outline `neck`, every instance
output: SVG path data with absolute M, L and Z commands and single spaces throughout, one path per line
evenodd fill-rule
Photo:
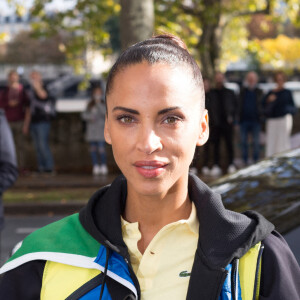
M 173 188 L 171 189 L 165 194 L 161 195 L 162 194 L 150 196 L 141 195 L 131 191 L 130 187 L 128 187 L 128 191 L 126 205 L 124 213 L 124 218 L 129 222 L 139 222 L 139 229 L 141 233 L 141 239 L 138 243 L 138 247 L 141 253 L 144 253 L 147 247 L 156 234 L 166 225 L 182 219 L 188 219 L 190 215 L 192 207 L 192 204 L 188 197 L 187 182 L 184 189 Z

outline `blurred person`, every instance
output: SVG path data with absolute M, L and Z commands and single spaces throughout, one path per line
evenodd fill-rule
M 51 121 L 55 114 L 55 98 L 51 95 L 49 90 L 43 85 L 41 74 L 37 71 L 33 70 L 30 75 L 30 79 L 31 87 L 29 93 L 30 97 L 31 117 L 30 130 L 33 141 L 35 148 L 37 157 L 38 171 L 41 173 L 54 173 L 54 163 L 52 154 L 50 149 L 49 142 L 49 137 L 51 126 Z
M 196 176 L 188 173 L 196 146 L 201 146 L 208 140 L 208 118 L 204 103 L 204 90 L 200 69 L 179 38 L 169 35 L 160 35 L 131 46 L 121 54 L 108 75 L 106 94 L 107 109 L 104 134 L 106 142 L 111 144 L 115 160 L 123 174 L 117 177 L 111 185 L 101 188 L 81 211 L 36 231 L 27 237 L 12 258 L 1 268 L 0 273 L 5 273 L 0 283 L 0 298 L 12 300 L 59 299 L 141 299 L 145 300 L 154 299 L 190 300 L 203 299 L 300 299 L 300 270 L 296 260 L 284 239 L 274 230 L 274 226 L 261 215 L 253 211 L 238 213 L 225 209 L 220 195 L 215 193 Z
M 248 165 L 249 141 L 249 137 L 251 136 L 253 148 L 252 151 L 252 157 L 254 163 L 258 161 L 260 153 L 260 136 L 262 113 L 262 100 L 263 94 L 262 90 L 257 87 L 258 80 L 258 76 L 256 72 L 251 71 L 246 74 L 245 84 L 241 90 L 238 100 L 238 116 L 240 128 L 241 138 L 242 154 L 242 158 L 245 165 Z
M 25 166 L 24 155 L 24 144 L 25 142 L 24 135 L 27 135 L 29 131 L 30 115 L 30 101 L 28 95 L 23 86 L 19 81 L 19 75 L 16 70 L 11 70 L 8 75 L 8 82 L 6 88 L 0 92 L 0 108 L 4 109 L 10 127 L 12 131 L 13 136 L 17 154 L 18 165 L 21 171 L 23 171 Z
M 236 119 L 237 101 L 236 97 L 233 91 L 229 89 L 224 86 L 225 78 L 224 74 L 220 72 L 216 72 L 214 77 L 214 81 L 215 87 L 211 90 L 210 95 L 209 107 L 213 113 L 211 114 L 210 118 L 213 125 L 211 128 L 211 133 L 213 137 L 214 151 L 214 164 L 211 171 L 211 176 L 218 176 L 222 174 L 221 166 L 220 161 L 220 150 L 221 140 L 224 139 L 226 152 L 227 152 L 228 164 L 227 172 L 232 173 L 236 171 L 236 168 L 234 164 L 234 148 L 233 144 L 234 138 L 234 123 Z
M 92 94 L 90 102 L 88 103 L 86 111 L 82 114 L 82 118 L 86 121 L 86 132 L 85 136 L 86 140 L 89 144 L 89 149 L 92 161 L 93 168 L 92 173 L 95 175 L 105 175 L 108 173 L 106 153 L 105 147 L 104 130 L 105 116 L 106 110 L 103 92 L 101 86 L 95 86 L 92 90 Z
M 6 118 L 4 110 L 0 108 L 0 233 L 4 227 L 4 216 L 3 211 L 2 196 L 5 190 L 11 186 L 15 181 L 18 175 L 17 166 L 17 162 L 14 141 L 12 135 L 11 130 Z
M 290 139 L 292 128 L 293 123 L 293 119 L 292 115 L 296 113 L 297 109 L 294 103 L 293 97 L 291 91 L 285 88 L 284 87 L 285 79 L 285 75 L 282 71 L 274 73 L 274 81 L 276 82 L 277 86 L 266 95 L 263 100 L 263 104 L 264 112 L 266 119 L 266 156 L 268 157 L 274 154 L 288 150 L 291 148 L 291 143 Z

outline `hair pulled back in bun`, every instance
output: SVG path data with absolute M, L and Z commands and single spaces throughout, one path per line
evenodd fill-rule
M 169 34 L 161 34 L 163 35 L 158 35 L 133 45 L 126 49 L 117 60 L 111 69 L 107 80 L 106 95 L 107 97 L 112 89 L 114 79 L 117 73 L 127 66 L 137 64 L 145 61 L 150 64 L 161 63 L 165 63 L 171 66 L 180 66 L 185 65 L 190 68 L 193 81 L 196 86 L 200 87 L 202 95 L 198 96 L 202 100 L 204 108 L 204 92 L 202 76 L 198 65 L 188 51 L 186 45 L 179 37 Z

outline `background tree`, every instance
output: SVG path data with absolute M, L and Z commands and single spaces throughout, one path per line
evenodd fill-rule
M 115 17 L 119 15 L 121 6 L 116 1 L 110 0 L 80 0 L 74 1 L 74 7 L 61 11 L 51 12 L 47 11 L 47 5 L 53 0 L 35 0 L 33 5 L 32 14 L 36 21 L 32 25 L 34 33 L 36 37 L 47 37 L 55 35 L 59 33 L 67 37 L 67 42 L 60 47 L 66 52 L 67 62 L 72 65 L 77 73 L 87 73 L 87 52 L 97 51 L 101 50 L 106 55 L 110 54 L 114 51 L 118 51 L 120 46 L 119 42 L 111 38 L 111 34 L 118 33 L 118 23 Z
M 32 25 L 36 36 L 46 37 L 61 33 L 68 38 L 66 43 L 61 43 L 60 49 L 65 51 L 67 61 L 72 64 L 77 72 L 83 73 L 87 69 L 86 56 L 87 51 L 100 51 L 105 54 L 118 53 L 121 48 L 125 48 L 129 45 L 149 37 L 153 31 L 153 2 L 155 6 L 155 27 L 157 32 L 166 31 L 179 35 L 184 39 L 193 55 L 200 63 L 205 76 L 212 77 L 216 69 L 225 70 L 228 62 L 232 62 L 246 56 L 250 57 L 259 64 L 265 62 L 259 52 L 266 53 L 264 43 L 256 42 L 263 38 L 275 38 L 279 33 L 283 33 L 280 24 L 287 24 L 287 20 L 291 20 L 296 25 L 300 25 L 300 7 L 299 0 L 155 0 L 94 0 L 74 0 L 72 9 L 49 14 L 45 7 L 54 0 L 35 0 L 32 12 L 37 21 Z M 275 52 L 274 59 L 280 56 Z M 268 31 L 271 36 L 266 36 Z
M 4 63 L 15 64 L 49 64 L 47 63 L 55 64 L 60 64 L 64 63 L 66 58 L 64 52 L 59 50 L 60 46 L 64 41 L 64 40 L 61 36 L 57 35 L 47 39 L 41 38 L 39 39 L 33 38 L 29 32 L 21 32 L 11 41 L 7 43 L 5 49 L 4 53 L 0 54 L 0 62 Z
M 284 17 L 292 17 L 296 25 L 299 21 L 299 1 L 293 0 L 282 1 L 278 0 L 194 0 L 179 1 L 181 0 L 156 0 L 156 27 L 160 30 L 164 30 L 171 31 L 183 37 L 196 58 L 201 64 L 204 75 L 211 78 L 216 69 L 222 67 L 222 62 L 231 60 L 241 56 L 241 52 L 248 50 L 248 43 L 249 33 L 247 26 L 253 16 L 260 15 L 270 16 L 273 22 L 282 22 Z M 265 24 L 257 24 L 258 27 Z M 287 3 L 284 8 L 283 3 Z
M 120 21 L 121 25 L 120 29 L 121 35 L 121 41 L 122 49 L 125 49 L 129 46 L 133 44 L 148 38 L 152 36 L 154 28 L 154 5 L 153 0 L 142 0 L 144 1 L 136 0 L 121 0 L 121 12 Z
M 232 20 L 239 17 L 270 12 L 271 0 L 263 1 L 248 1 L 242 0 L 238 1 L 216 0 L 193 0 L 183 2 L 179 0 L 159 0 L 156 7 L 157 19 L 157 24 L 159 28 L 174 29 L 182 36 L 186 36 L 188 44 L 197 51 L 196 56 L 200 61 L 204 75 L 212 79 L 212 77 L 221 57 L 222 43 L 224 39 L 224 33 L 226 28 Z M 184 17 L 178 20 L 177 15 L 184 15 Z M 172 23 L 180 25 L 174 27 Z M 193 23 L 193 28 L 189 25 Z
M 68 42 L 64 46 L 68 62 L 74 66 L 76 71 L 81 73 L 85 71 L 85 59 L 86 51 L 95 51 L 100 50 L 106 55 L 115 52 L 119 52 L 121 47 L 125 48 L 152 35 L 154 24 L 154 9 L 153 0 L 121 0 L 120 2 L 116 0 L 77 0 L 72 9 L 51 14 L 47 13 L 45 9 L 47 3 L 51 3 L 53 0 L 35 0 L 34 4 L 33 15 L 37 17 L 37 21 L 33 26 L 36 36 L 50 36 L 59 32 L 64 32 L 68 37 Z

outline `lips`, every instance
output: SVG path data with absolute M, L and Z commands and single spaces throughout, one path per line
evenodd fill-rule
M 169 164 L 161 161 L 138 161 L 134 163 L 134 165 L 139 173 L 144 177 L 147 178 L 154 178 L 158 176 L 164 172 L 166 167 Z

